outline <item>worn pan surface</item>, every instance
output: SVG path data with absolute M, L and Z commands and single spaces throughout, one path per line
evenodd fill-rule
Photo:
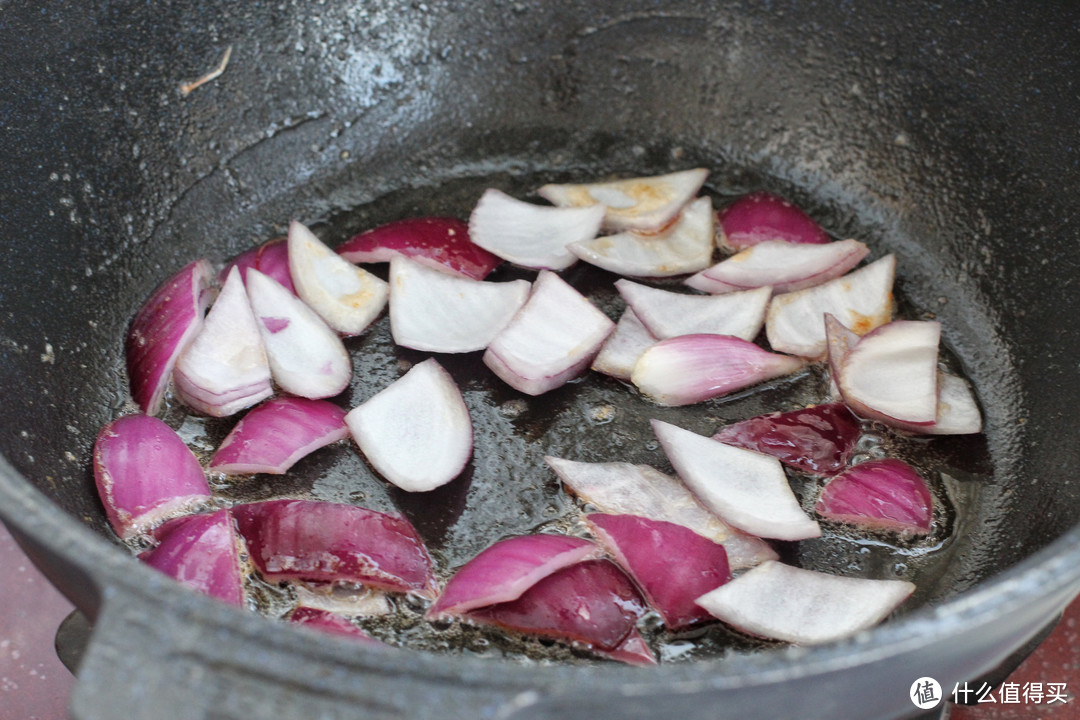
M 78 717 L 150 717 L 355 716 L 361 706 L 373 717 L 655 717 L 777 717 L 798 697 L 807 717 L 897 716 L 913 709 L 906 692 L 914 678 L 931 674 L 949 686 L 990 668 L 1049 620 L 1078 589 L 1077 399 L 1075 311 L 1080 177 L 1075 160 L 1079 12 L 1071 7 L 914 6 L 891 10 L 868 3 L 622 3 L 612 8 L 573 3 L 383 3 L 349 5 L 174 3 L 149 8 L 126 3 L 5 9 L 2 37 L 0 209 L 8 254 L 2 271 L 0 447 L 5 458 L 0 513 L 53 581 L 98 623 L 74 703 Z M 951 358 L 975 383 L 987 422 L 984 436 L 905 444 L 894 449 L 920 459 L 949 508 L 936 535 L 921 545 L 872 544 L 837 535 L 780 550 L 791 560 L 847 573 L 913 577 L 921 589 L 902 617 L 867 636 L 823 649 L 758 651 L 717 628 L 687 659 L 652 672 L 587 664 L 525 665 L 481 658 L 487 635 L 443 637 L 406 625 L 381 629 L 392 640 L 420 647 L 451 643 L 452 651 L 375 654 L 276 627 L 190 595 L 133 562 L 109 537 L 89 473 L 89 452 L 99 426 L 125 408 L 121 338 L 133 310 L 163 277 L 200 254 L 219 262 L 301 218 L 332 242 L 385 220 L 417 214 L 465 214 L 487 185 L 525 197 L 544 181 L 667 171 L 697 166 L 712 168 L 708 189 L 717 199 L 764 187 L 795 199 L 838 237 L 854 236 L 899 257 L 905 310 L 942 320 Z M 821 395 L 821 379 L 812 372 L 767 390 L 687 410 L 659 411 L 601 376 L 528 401 L 492 381 L 474 356 L 445 360 L 466 393 L 478 430 L 476 456 L 463 477 L 426 498 L 388 491 L 347 445 L 306 460 L 289 480 L 221 487 L 230 498 L 307 495 L 408 512 L 446 570 L 498 538 L 555 523 L 573 507 L 540 460 L 545 452 L 583 459 L 664 463 L 643 422 L 657 416 L 705 433 L 724 421 Z M 358 372 L 341 405 L 359 404 L 423 355 L 393 348 L 384 323 L 350 345 Z M 196 444 L 212 447 L 229 428 L 169 410 L 166 417 Z M 578 268 L 567 275 L 613 314 L 612 275 Z M 223 76 L 184 97 L 178 87 L 214 67 L 228 45 L 233 57 Z

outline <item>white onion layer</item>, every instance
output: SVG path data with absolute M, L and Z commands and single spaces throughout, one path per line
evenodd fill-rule
M 756 244 L 717 264 L 687 279 L 684 284 L 700 291 L 719 294 L 767 286 L 771 286 L 776 294 L 791 292 L 821 284 L 842 275 L 852 269 L 870 252 L 862 242 L 850 239 L 841 241 L 819 244 L 803 244 L 780 241 L 767 241 Z
M 771 295 L 771 287 L 721 295 L 701 295 L 672 292 L 639 284 L 623 279 L 615 283 L 616 288 L 650 332 L 658 338 L 663 339 L 692 334 L 712 334 L 733 336 L 748 341 L 753 340 L 761 330 Z
M 615 331 L 608 337 L 592 364 L 592 369 L 619 379 L 629 381 L 634 367 L 641 355 L 658 340 L 643 324 L 631 308 L 626 309 L 616 325 Z

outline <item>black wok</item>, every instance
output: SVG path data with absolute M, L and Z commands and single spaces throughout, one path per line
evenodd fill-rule
M 4 6 L 0 27 L 0 209 L 7 253 L 0 274 L 0 469 L 0 514 L 40 568 L 96 625 L 72 705 L 77 718 L 415 717 L 420 718 L 899 717 L 916 711 L 907 694 L 916 677 L 933 676 L 947 688 L 995 667 L 1045 626 L 1080 589 L 1077 380 L 1080 175 L 1077 140 L 1080 9 L 1070 4 L 952 4 L 625 2 L 428 2 L 327 3 L 121 2 Z M 195 596 L 139 564 L 110 538 L 88 468 L 98 428 L 123 409 L 122 337 L 135 307 L 165 276 L 200 254 L 219 261 L 277 233 L 293 217 L 313 223 L 328 239 L 409 214 L 462 214 L 487 183 L 524 194 L 545 180 L 658 172 L 697 166 L 711 167 L 710 191 L 721 197 L 763 187 L 795 199 L 838 237 L 855 236 L 900 259 L 900 294 L 911 311 L 941 318 L 949 351 L 977 388 L 987 427 L 983 437 L 930 441 L 921 451 L 948 471 L 957 514 L 911 608 L 884 626 L 846 642 L 819 648 L 729 652 L 645 671 L 607 665 L 524 665 L 465 655 L 405 650 L 381 653 L 287 629 Z M 254 496 L 301 492 L 340 499 L 361 488 L 364 504 L 404 507 L 452 565 L 483 546 L 474 530 L 497 519 L 506 535 L 540 523 L 557 487 L 524 453 L 504 463 L 519 485 L 491 482 L 498 455 L 441 497 L 442 513 L 386 491 L 358 461 L 312 460 L 298 485 L 255 487 Z M 568 392 L 544 401 L 516 437 L 525 445 L 553 437 L 582 400 Z M 184 96 L 178 88 L 213 68 L 229 45 L 233 58 L 222 76 Z M 712 422 L 746 414 L 765 399 L 711 405 Z M 374 390 L 356 382 L 341 402 L 352 406 Z M 372 340 L 367 350 L 389 362 L 397 352 Z M 804 551 L 809 562 L 831 563 L 823 546 Z M 465 359 L 452 369 L 460 378 L 476 371 Z M 196 429 L 212 439 L 224 430 L 212 424 Z

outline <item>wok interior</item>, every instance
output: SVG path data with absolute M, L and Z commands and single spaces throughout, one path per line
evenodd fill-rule
M 899 258 L 899 292 L 915 313 L 940 318 L 948 348 L 977 390 L 986 423 L 985 436 L 931 440 L 919 451 L 950 472 L 960 513 L 937 563 L 922 576 L 918 602 L 940 602 L 1028 556 L 1076 523 L 1080 502 L 1068 471 L 1076 466 L 1076 335 L 1063 323 L 1076 299 L 1052 292 L 1075 278 L 1075 168 L 1058 166 L 1065 109 L 1024 103 L 1030 82 L 1052 83 L 1039 57 L 1008 54 L 1009 16 L 980 37 L 965 35 L 932 13 L 896 18 L 889 9 L 802 5 L 779 12 L 689 3 L 663 7 L 634 2 L 609 10 L 527 3 L 462 6 L 433 2 L 377 5 L 260 6 L 206 23 L 206 6 L 172 7 L 136 23 L 145 8 L 124 7 L 128 25 L 105 13 L 68 26 L 67 45 L 45 39 L 45 53 L 66 59 L 73 45 L 84 58 L 63 82 L 39 69 L 40 79 L 69 93 L 66 114 L 43 126 L 28 154 L 51 158 L 21 180 L 40 189 L 13 213 L 27 231 L 14 242 L 4 274 L 2 451 L 15 467 L 69 514 L 108 535 L 90 472 L 90 452 L 97 430 L 124 407 L 123 333 L 139 302 L 167 275 L 198 255 L 219 262 L 281 232 L 293 217 L 314 225 L 331 244 L 388 219 L 425 214 L 465 215 L 486 185 L 524 197 L 544 181 L 656 173 L 699 166 L 712 169 L 707 188 L 720 198 L 764 187 L 792 199 L 838 237 L 855 237 Z M 573 459 L 658 462 L 628 404 L 626 426 L 591 427 L 589 407 L 626 402 L 627 390 L 597 378 L 552 393 L 513 418 L 513 393 L 474 379 L 485 372 L 472 355 L 445 363 L 482 408 L 476 456 L 465 477 L 432 495 L 431 503 L 386 490 L 354 452 L 341 448 L 296 467 L 306 479 L 245 487 L 245 498 L 300 493 L 407 511 L 451 567 L 499 537 L 529 530 L 558 516 L 569 504 L 538 457 L 561 448 Z M 359 371 L 342 404 L 355 407 L 421 355 L 391 348 L 383 321 L 380 331 L 350 344 Z M 704 433 L 721 421 L 773 409 L 770 393 L 659 415 Z M 213 68 L 229 44 L 233 57 L 223 76 L 183 97 L 178 86 Z M 186 431 L 211 446 L 228 425 L 189 421 Z M 571 272 L 602 298 L 613 277 L 583 269 Z M 829 565 L 843 561 L 810 544 L 803 560 Z

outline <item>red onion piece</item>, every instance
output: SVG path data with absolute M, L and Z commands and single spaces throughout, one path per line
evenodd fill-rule
M 668 225 L 701 188 L 709 172 L 701 168 L 658 176 L 634 178 L 589 184 L 567 185 L 550 184 L 539 188 L 538 194 L 560 207 L 586 207 L 598 205 L 605 208 L 604 227 L 613 230 L 657 231 Z
M 763 288 L 722 295 L 699 295 L 671 292 L 620 279 L 615 285 L 621 295 L 652 334 L 661 339 L 694 334 L 710 334 L 734 336 L 749 341 L 754 340 L 762 327 L 771 295 L 771 288 Z
M 471 611 L 467 617 L 474 622 L 491 624 L 517 631 L 573 642 L 584 642 L 603 650 L 613 650 L 621 646 L 634 629 L 637 621 L 646 611 L 646 605 L 630 579 L 612 561 L 600 559 L 583 561 L 557 571 L 536 583 L 516 600 Z
M 594 238 L 573 243 L 568 246 L 570 251 L 584 261 L 623 276 L 642 277 L 663 277 L 696 272 L 708 267 L 711 261 L 714 247 L 714 217 L 710 198 L 700 198 L 689 203 L 671 226 L 655 233 L 628 232 Z
M 721 231 L 720 242 L 721 246 L 737 251 L 767 241 L 780 241 L 789 243 L 822 244 L 830 242 L 828 235 L 818 224 L 799 208 L 782 198 L 766 191 L 760 191 L 743 196 L 719 212 L 717 220 Z
M 476 280 L 483 280 L 503 260 L 470 241 L 468 223 L 456 218 L 438 217 L 422 217 L 395 221 L 354 236 L 336 249 L 341 256 L 353 263 L 370 263 L 389 262 L 394 256 L 403 255 L 429 267 L 445 270 Z
M 624 463 L 589 463 L 572 461 L 548 456 L 545 460 L 572 493 L 605 513 L 635 515 L 685 526 L 700 535 L 724 546 L 732 569 L 742 569 L 779 556 L 766 541 L 733 528 L 704 507 L 679 479 L 660 472 L 649 466 Z
M 790 566 L 777 562 L 768 562 L 750 570 L 728 583 L 698 599 L 699 604 L 720 620 L 750 634 L 801 644 L 819 644 L 841 639 L 878 624 L 914 591 L 915 585 L 901 580 L 878 580 L 836 576 Z
M 347 261 L 324 244 L 306 227 L 294 220 L 290 226 L 288 238 L 289 267 L 298 296 L 322 318 L 334 330 L 346 336 L 359 335 L 376 319 L 386 305 L 388 296 L 388 287 L 385 281 Z
M 233 267 L 237 267 L 241 272 L 241 278 L 247 283 L 247 270 L 253 268 L 272 278 L 278 282 L 290 292 L 295 295 L 296 291 L 290 272 L 288 247 L 286 238 L 276 238 L 254 248 L 249 249 L 232 260 L 225 266 L 219 275 L 219 281 L 223 283 Z
M 390 264 L 390 319 L 393 338 L 397 345 L 430 352 L 460 353 L 484 349 L 506 325 L 525 302 L 531 289 L 531 282 L 521 280 L 499 283 L 477 281 L 428 268 L 405 257 L 395 257 Z
M 603 551 L 594 543 L 575 537 L 559 535 L 538 534 L 510 538 L 492 545 L 460 568 L 447 584 L 441 595 L 427 612 L 426 617 L 432 619 L 461 615 L 478 608 L 516 600 L 539 581 L 557 571 L 587 559 L 598 557 Z
M 607 658 L 632 665 L 645 666 L 658 664 L 656 657 L 639 631 L 635 626 L 625 640 L 617 647 L 611 650 L 602 650 L 596 647 L 592 648 L 592 652 Z
M 541 269 L 562 270 L 574 264 L 578 258 L 568 249 L 568 245 L 595 238 L 605 213 L 600 207 L 566 208 L 534 205 L 514 198 L 496 189 L 487 189 L 471 214 L 469 222 L 470 235 L 476 244 L 500 257 L 523 267 Z
M 225 417 L 256 404 L 273 393 L 270 370 L 258 327 L 237 268 L 232 268 L 222 290 L 204 321 L 202 329 L 179 357 L 173 374 L 177 395 L 189 407 L 214 417 Z
M 752 418 L 726 426 L 713 436 L 714 440 L 773 456 L 789 467 L 816 475 L 830 476 L 842 471 L 850 459 L 861 433 L 860 425 L 857 419 L 842 403 L 830 403 L 782 413 L 778 412 Z
M 457 386 L 450 375 L 432 358 L 416 365 L 402 377 L 347 414 L 345 420 L 352 435 L 367 459 L 382 476 L 401 489 L 411 492 L 424 492 L 442 486 L 460 474 L 471 456 L 473 444 L 472 426 L 468 409 Z
M 240 555 L 237 545 L 238 541 L 229 512 L 224 509 L 208 514 L 186 516 L 174 519 L 160 527 L 155 534 L 160 544 L 155 548 L 139 556 L 142 561 L 194 590 L 236 606 L 244 605 L 243 578 L 240 566 Z
M 320 609 L 304 607 L 298 607 L 290 614 L 288 621 L 293 624 L 335 635 L 353 638 L 365 644 L 376 646 L 382 646 L 381 642 L 372 637 L 363 630 L 344 617 L 335 613 Z
M 233 475 L 262 473 L 283 475 L 295 462 L 318 449 L 344 438 L 348 433 L 344 420 L 346 412 L 329 401 L 284 396 L 272 399 L 248 412 L 225 438 L 210 462 L 209 471 Z
M 528 300 L 506 327 L 491 342 L 484 355 L 484 363 L 503 380 L 516 389 L 530 395 L 538 395 L 562 385 L 585 370 L 616 325 L 576 290 L 551 271 L 541 271 Z
M 725 444 L 658 420 L 652 420 L 652 427 L 666 454 L 679 475 L 706 507 L 734 526 L 759 537 L 787 540 L 797 540 L 821 536 L 819 524 L 806 515 L 791 489 L 784 471 L 776 458 Z
M 868 265 L 818 286 L 776 296 L 772 300 L 766 320 L 766 330 L 769 343 L 774 350 L 810 358 L 820 358 L 826 353 L 826 341 L 823 314 L 830 313 L 860 336 L 890 320 L 892 313 L 892 290 L 895 272 L 895 256 L 888 255 Z
M 132 397 L 141 409 L 152 416 L 160 410 L 165 391 L 177 360 L 187 345 L 201 330 L 205 311 L 210 301 L 209 285 L 213 273 L 208 260 L 201 259 L 187 265 L 157 288 L 141 307 L 133 319 L 125 340 L 125 353 Z
M 231 509 L 240 533 L 246 542 L 252 560 L 262 575 L 271 580 L 360 583 L 395 592 L 410 592 L 429 597 L 435 594 L 435 582 L 427 550 L 411 524 L 404 518 L 350 505 L 317 501 L 284 499 L 259 502 L 236 506 Z
M 112 527 L 119 537 L 126 539 L 146 530 L 170 516 L 187 512 L 211 499 L 210 489 L 199 462 L 180 437 L 165 422 L 148 415 L 136 414 L 121 417 L 105 425 L 97 437 L 93 452 L 94 474 L 98 492 Z
M 838 277 L 851 270 L 869 254 L 869 248 L 854 239 L 820 244 L 796 244 L 780 241 L 765 241 L 754 245 L 723 261 L 688 278 L 684 284 L 701 291 L 716 294 L 741 291 L 770 285 L 776 295 L 818 285 Z
M 662 406 L 679 406 L 692 404 L 720 396 L 775 378 L 796 372 L 806 364 L 802 359 L 768 352 L 754 344 L 736 337 L 708 334 L 697 334 L 675 337 L 656 343 L 643 353 L 632 371 L 631 380 L 643 393 Z
M 930 531 L 933 511 L 932 498 L 926 482 L 912 466 L 898 459 L 886 458 L 867 461 L 854 466 L 830 479 L 823 489 L 815 508 L 817 514 L 827 519 L 873 529 L 885 529 L 916 535 L 925 535 Z
M 292 581 L 292 585 L 296 595 L 297 605 L 309 609 L 314 609 L 349 617 L 377 617 L 391 614 L 394 610 L 387 592 L 365 585 L 316 582 Z
M 723 546 L 703 537 L 683 526 L 632 515 L 615 515 L 594 513 L 585 517 L 594 535 L 634 580 L 645 596 L 650 606 L 658 612 L 668 628 L 676 630 L 711 619 L 710 615 L 694 602 L 697 598 L 729 581 L 731 577 L 727 555 Z
M 247 289 L 252 308 L 257 319 L 273 376 L 279 387 L 288 393 L 314 399 L 337 395 L 347 387 L 352 374 L 351 360 L 338 335 L 312 310 L 273 279 L 254 269 L 247 271 Z
M 607 338 L 591 365 L 591 369 L 626 381 L 630 380 L 634 366 L 644 351 L 658 340 L 643 324 L 631 308 L 626 308 L 616 325 L 614 332 Z

